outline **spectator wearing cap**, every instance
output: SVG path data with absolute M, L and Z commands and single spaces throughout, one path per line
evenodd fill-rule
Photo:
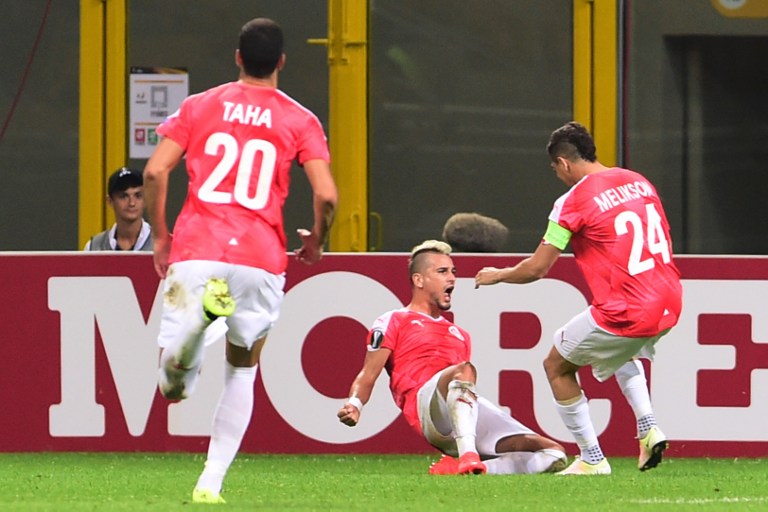
M 109 176 L 107 202 L 114 212 L 115 222 L 111 228 L 95 235 L 84 246 L 84 251 L 152 251 L 153 245 L 150 226 L 143 218 L 144 208 L 143 183 L 143 177 L 140 172 L 126 167 L 122 167 Z

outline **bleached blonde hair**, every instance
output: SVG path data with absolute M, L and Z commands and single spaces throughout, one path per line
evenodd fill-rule
M 437 240 L 426 240 L 412 249 L 409 261 L 409 274 L 412 275 L 422 270 L 419 264 L 422 259 L 417 257 L 425 253 L 437 253 L 446 255 L 450 255 L 452 251 L 451 246 L 445 242 Z

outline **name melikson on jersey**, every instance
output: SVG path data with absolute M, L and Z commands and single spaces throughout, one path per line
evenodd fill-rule
M 242 124 L 250 124 L 254 126 L 265 126 L 271 129 L 271 110 L 268 108 L 263 109 L 259 106 L 238 104 L 224 101 L 223 104 L 224 105 L 223 120 L 229 122 L 238 122 Z
M 643 197 L 653 197 L 654 193 L 652 189 L 647 183 L 638 181 L 605 190 L 600 195 L 593 198 L 600 208 L 602 213 L 614 207 L 629 201 Z

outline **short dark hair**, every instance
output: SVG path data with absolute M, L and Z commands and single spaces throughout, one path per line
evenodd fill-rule
M 267 78 L 274 72 L 283 53 L 283 35 L 282 30 L 278 24 L 269 18 L 255 18 L 246 23 L 241 29 L 239 39 L 239 49 L 245 73 L 250 76 L 257 78 Z
M 141 172 L 127 167 L 121 167 L 109 176 L 107 189 L 109 197 L 118 192 L 122 192 L 130 188 L 139 187 L 143 186 L 143 176 Z
M 554 131 L 551 135 L 547 147 L 547 151 L 551 161 L 555 161 L 558 157 L 562 157 L 572 161 L 582 159 L 592 163 L 597 160 L 595 143 L 590 133 L 584 126 L 579 123 L 572 121 Z

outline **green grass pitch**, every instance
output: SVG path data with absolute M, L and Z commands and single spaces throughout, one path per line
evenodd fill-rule
M 427 466 L 438 457 L 423 455 L 239 455 L 232 467 L 223 491 L 227 505 L 192 505 L 190 495 L 203 462 L 202 454 L 84 453 L 0 454 L 0 511 L 131 511 L 138 510 L 187 511 L 217 507 L 224 510 L 325 511 L 504 511 L 581 511 L 670 510 L 723 511 L 768 510 L 768 459 L 669 459 L 652 471 L 639 473 L 633 459 L 611 458 L 612 476 L 562 477 L 551 475 L 460 476 L 428 476 Z

